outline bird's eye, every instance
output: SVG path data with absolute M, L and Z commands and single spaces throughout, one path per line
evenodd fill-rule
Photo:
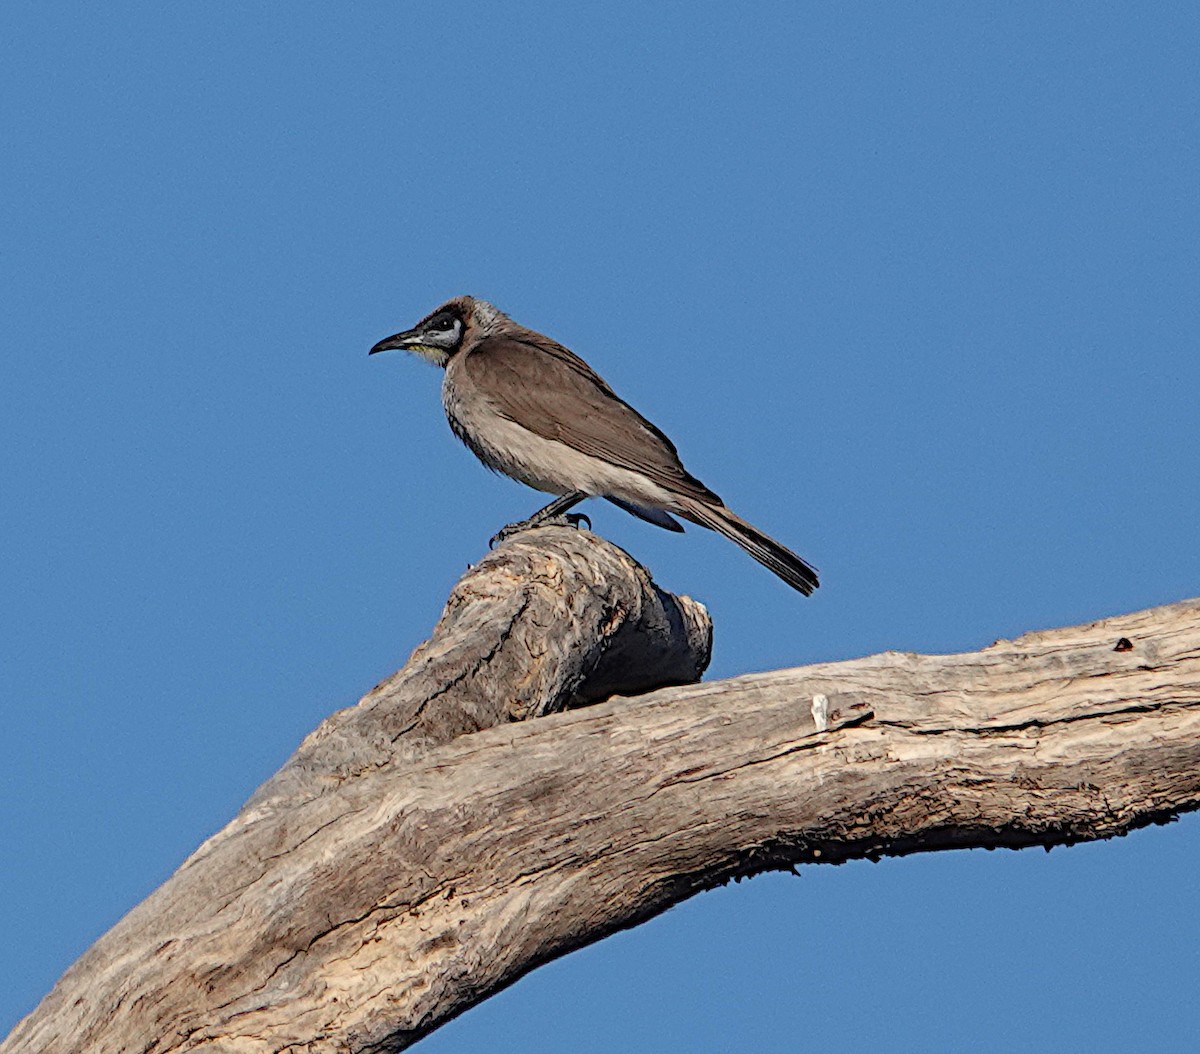
M 439 316 L 431 321 L 430 328 L 439 332 L 448 332 L 454 328 L 455 320 L 450 316 Z

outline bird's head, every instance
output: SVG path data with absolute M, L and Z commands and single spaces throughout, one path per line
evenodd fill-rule
M 408 350 L 444 368 L 452 356 L 496 330 L 508 317 L 487 302 L 468 296 L 461 296 L 444 303 L 410 329 L 383 339 L 371 348 L 369 354 L 391 350 Z

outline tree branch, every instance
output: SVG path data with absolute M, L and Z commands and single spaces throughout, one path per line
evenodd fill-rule
M 649 918 L 701 889 L 771 868 L 955 847 L 1052 845 L 1114 836 L 1200 806 L 1200 600 L 1075 627 L 1035 633 L 967 655 L 930 656 L 896 653 L 663 690 L 513 724 L 608 692 L 696 679 L 707 661 L 708 622 L 699 604 L 660 593 L 626 554 L 588 533 L 549 528 L 516 537 L 480 563 L 457 587 L 430 643 L 356 707 L 330 717 L 227 827 L 204 844 L 171 879 L 89 950 L 0 1048 L 0 1052 L 391 1051 L 401 1048 L 550 959 Z

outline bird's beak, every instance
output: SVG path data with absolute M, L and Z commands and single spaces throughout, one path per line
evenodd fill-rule
M 391 350 L 413 350 L 421 343 L 415 330 L 410 330 L 387 337 L 375 344 L 369 351 L 369 355 Z

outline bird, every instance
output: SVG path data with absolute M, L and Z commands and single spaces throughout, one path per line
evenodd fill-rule
M 640 519 L 671 531 L 684 531 L 675 516 L 722 534 L 800 593 L 808 596 L 819 586 L 817 570 L 802 558 L 734 513 L 715 493 L 685 469 L 670 438 L 621 398 L 582 358 L 549 337 L 521 325 L 487 301 L 461 295 L 442 304 L 411 328 L 376 342 L 368 354 L 397 350 L 409 351 L 443 368 L 442 401 L 452 431 L 488 467 L 557 498 L 524 521 L 507 526 L 493 541 L 558 518 L 588 497 L 603 497 Z

